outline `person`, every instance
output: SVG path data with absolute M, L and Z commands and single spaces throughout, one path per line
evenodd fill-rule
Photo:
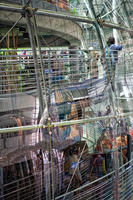
M 43 159 L 42 152 L 43 154 L 42 149 L 40 149 L 39 153 L 37 155 L 36 165 L 36 169 L 40 171 L 41 170 L 43 169 Z
M 111 109 L 109 104 L 106 108 L 105 116 L 110 114 L 111 113 Z
M 89 177 L 90 181 L 92 181 L 98 178 L 100 178 L 105 175 L 106 175 L 107 171 L 106 173 L 105 160 L 105 159 L 101 154 L 97 154 L 96 156 L 95 154 L 93 158 L 92 156 L 90 163 L 91 161 L 91 165 Z
M 81 174 L 79 169 L 79 165 L 78 161 L 79 163 L 78 154 L 77 156 L 78 152 L 77 149 L 73 148 L 75 149 L 71 150 L 70 155 L 69 161 L 70 163 L 70 169 L 69 171 L 71 176 L 73 176 L 74 174 L 73 180 L 74 178 L 73 182 L 73 186 L 76 187 L 79 185 L 77 184 L 82 184 L 82 179 Z
M 114 83 L 115 73 L 116 65 L 118 62 L 118 51 L 121 51 L 123 47 L 121 46 L 123 45 L 116 45 L 115 42 L 115 38 L 113 37 L 109 37 L 108 41 L 107 42 L 108 47 L 105 51 L 105 55 L 108 69 L 109 80 L 111 80 L 112 89 L 114 90 Z
M 23 50 L 21 55 L 26 55 L 26 50 Z

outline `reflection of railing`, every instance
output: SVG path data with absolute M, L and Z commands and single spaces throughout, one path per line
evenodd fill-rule
M 64 87 L 73 86 L 78 83 L 90 79 L 91 84 L 87 83 L 94 86 L 93 82 L 104 77 L 110 77 L 112 72 L 112 65 L 110 59 L 107 58 L 106 62 L 102 60 L 100 56 L 100 52 L 94 52 L 96 53 L 90 51 L 88 54 L 83 51 L 74 49 L 68 49 L 64 50 L 48 50 L 42 52 L 45 82 L 46 82 L 47 88 L 54 89 L 62 86 Z M 15 93 L 19 93 L 36 90 L 37 88 L 37 79 L 35 70 L 34 65 L 33 56 L 31 55 L 31 51 L 27 51 L 26 55 L 21 55 L 19 51 L 12 51 L 13 54 L 9 54 L 9 52 L 4 50 L 2 55 L 1 52 L 0 59 L 0 93 L 3 94 Z M 131 77 L 132 71 L 132 62 L 123 56 L 119 58 L 115 73 L 117 80 L 127 75 Z M 42 81 L 42 74 L 41 70 L 40 59 L 38 55 L 38 62 L 40 81 Z
M 3 56 L 1 53 L 0 58 L 0 66 L 1 70 L 0 71 L 1 75 L 0 86 L 0 93 L 5 94 L 14 93 L 18 93 L 22 92 L 23 88 L 27 88 L 27 90 L 32 89 L 34 89 L 36 85 L 35 80 L 35 71 L 33 67 L 33 62 L 31 62 L 31 59 L 27 60 L 25 55 L 17 55 L 17 51 L 15 55 L 7 54 L 6 56 L 5 53 L 7 51 L 3 51 Z M 7 52 L 8 54 L 8 51 Z
M 133 160 L 127 163 L 117 170 L 115 170 L 108 174 L 92 182 L 89 182 L 89 178 L 82 186 L 74 190 L 72 185 L 69 192 L 65 193 L 66 189 L 65 189 L 69 183 L 69 178 L 67 179 L 65 178 L 63 170 L 63 163 L 59 154 L 57 152 L 58 157 L 54 161 L 54 168 L 52 168 L 54 176 L 54 182 L 55 200 L 65 200 L 70 199 L 75 200 L 79 199 L 84 200 L 100 200 L 98 199 L 107 200 L 115 200 L 122 199 L 131 200 L 133 196 L 133 189 L 132 185 L 133 181 Z M 29 160 L 13 165 L 4 168 L 4 176 L 9 179 L 7 184 L 6 179 L 0 191 L 1 199 L 11 200 L 10 199 L 16 200 L 21 199 L 19 200 L 41 199 L 47 199 L 47 198 L 51 199 L 51 192 L 50 194 L 51 186 L 51 178 L 50 180 L 51 172 L 51 163 L 48 159 L 48 155 L 46 152 L 43 159 L 46 160 L 42 169 L 42 162 L 38 156 L 37 159 L 35 154 L 34 157 L 34 161 L 32 164 L 32 160 Z M 88 159 L 84 165 L 84 167 L 88 163 Z M 87 178 L 87 172 L 86 174 L 86 180 Z M 59 194 L 64 193 L 61 195 Z
M 57 200 L 63 200 L 71 198 L 72 200 L 76 200 L 80 198 L 82 200 L 82 199 L 93 200 L 105 199 L 109 200 L 128 199 L 132 199 L 133 195 L 133 190 L 132 186 L 133 178 L 133 160 L 132 160 L 128 163 L 127 163 L 117 170 L 110 173 L 90 183 L 87 183 L 80 187 L 72 191 L 55 198 Z
M 74 84 L 78 82 L 82 82 L 84 80 L 88 79 L 89 75 L 91 79 L 95 80 L 99 78 L 99 76 L 102 77 L 104 73 L 108 78 L 112 74 L 113 68 L 112 63 L 108 57 L 105 63 L 109 65 L 107 65 L 102 61 L 100 57 L 96 57 L 98 53 L 94 54 L 90 54 L 88 59 L 85 54 L 81 51 L 75 50 L 67 50 L 63 52 L 59 50 L 54 51 L 54 50 L 44 52 L 47 54 L 42 54 L 43 57 L 44 73 L 46 80 L 47 85 L 50 83 L 52 88 L 59 85 L 61 82 L 63 86 L 70 84 Z M 2 93 L 6 93 L 25 92 L 25 90 L 30 90 L 36 89 L 36 79 L 35 75 L 34 64 L 32 55 L 27 51 L 27 55 L 0 55 L 0 63 L 2 76 L 1 77 L 0 86 L 0 90 L 3 90 Z M 131 65 L 132 67 L 132 62 L 123 56 L 119 58 L 115 73 L 118 79 L 122 78 L 125 76 L 131 76 L 132 70 Z M 40 61 L 38 57 L 38 64 L 40 67 Z M 104 72 L 105 69 L 106 75 Z M 125 63 L 125 65 L 122 64 Z M 126 74 L 125 72 L 126 69 Z
M 65 86 L 69 84 L 73 84 L 79 82 L 80 82 L 88 78 L 87 75 L 87 66 L 86 59 L 84 55 L 85 54 L 79 54 L 79 51 L 75 50 L 69 50 L 64 51 L 64 52 L 60 50 L 54 51 L 50 50 L 52 51 L 47 51 L 42 53 L 43 60 L 44 74 L 46 85 L 50 88 L 59 87 L 60 85 L 61 84 Z M 36 71 L 35 73 L 33 57 L 30 51 L 27 50 L 27 51 L 26 55 L 21 55 L 19 51 L 15 52 L 17 54 L 15 55 L 5 55 L 5 50 L 0 56 L 0 68 L 1 68 L 0 72 L 1 76 L 0 81 L 0 93 L 2 94 L 19 93 L 36 90 L 37 88 Z M 39 73 L 40 79 L 42 82 L 42 76 L 40 64 L 40 59 L 38 55 L 38 66 L 40 70 Z

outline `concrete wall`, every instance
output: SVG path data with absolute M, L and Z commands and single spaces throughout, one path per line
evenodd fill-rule
M 35 97 L 31 96 L 32 95 L 28 95 L 24 94 L 26 95 L 17 95 L 16 97 L 14 96 L 15 97 L 10 97 L 0 98 L 0 112 L 5 112 L 9 111 L 22 109 L 31 108 L 35 107 Z
M 49 30 L 53 35 L 57 35 L 63 38 L 68 41 L 71 45 L 75 45 L 78 46 L 82 37 L 82 30 L 80 26 L 76 23 L 73 22 L 73 21 L 56 18 L 49 17 L 45 16 L 38 16 L 36 17 L 37 21 L 37 24 L 39 28 L 44 29 L 44 34 L 46 31 L 46 35 Z M 16 21 L 20 16 L 20 14 L 19 13 L 0 11 L 0 22 L 6 24 L 12 24 L 16 22 Z M 26 26 L 26 21 L 24 17 L 19 23 L 18 25 L 21 26 Z
M 57 8 L 56 5 L 50 4 L 52 3 L 47 2 L 44 0 L 32 0 L 32 6 L 35 8 L 44 9 L 48 10 L 57 11 L 57 9 L 60 11 L 67 12 L 65 9 Z M 6 3 L 5 0 L 1 0 L 0 2 L 5 3 L 15 4 L 19 5 L 23 5 L 24 3 L 24 1 L 27 2 L 26 0 L 6 0 Z

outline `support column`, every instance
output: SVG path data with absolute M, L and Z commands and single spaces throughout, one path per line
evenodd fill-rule
M 34 32 L 30 18 L 29 19 L 27 12 L 25 15 L 27 23 L 28 30 L 31 44 L 32 49 L 33 53 L 34 64 L 36 77 L 38 91 L 39 99 L 39 105 L 40 115 L 42 114 L 44 109 L 43 98 L 41 83 L 39 68 L 39 66 L 37 56 L 36 45 L 35 40 L 33 32 L 34 34 Z
M 100 47 L 102 54 L 103 55 L 101 55 L 104 60 L 106 61 L 105 53 L 105 49 L 107 45 L 106 42 L 104 35 L 104 33 L 103 29 L 100 24 L 95 12 L 95 10 L 93 4 L 93 0 L 87 0 L 89 1 L 84 0 L 84 2 L 88 10 L 91 17 L 91 18 L 95 19 L 94 25 L 96 30 L 97 35 L 99 42 Z M 108 73 L 108 69 L 107 62 L 105 62 L 104 67 L 105 69 L 107 82 L 109 83 L 110 79 L 109 81 Z
M 105 38 L 104 33 L 102 26 L 102 22 L 101 19 L 97 18 L 93 4 L 93 0 L 88 0 L 88 5 L 86 1 L 87 0 L 84 0 L 85 3 L 88 10 L 90 14 L 91 18 L 95 19 L 94 25 L 96 29 L 98 39 L 99 39 L 100 48 L 102 52 L 102 58 L 103 58 L 105 62 L 104 63 L 105 66 L 104 66 L 106 74 L 106 77 L 107 83 L 110 83 L 110 76 L 108 75 L 109 73 L 108 74 L 108 69 L 112 69 L 111 63 L 106 60 L 105 53 L 105 48 L 108 49 L 107 46 Z M 114 101 L 113 97 L 113 93 L 111 93 L 110 97 L 112 104 L 112 106 L 115 114 L 116 111 L 116 100 Z M 115 93 L 117 92 L 114 91 L 115 97 L 116 95 Z
M 113 18 L 113 20 L 115 24 L 118 24 L 117 15 L 117 13 L 116 8 L 118 4 L 118 0 L 113 0 L 112 3 L 112 10 L 114 10 L 113 15 L 114 13 Z M 113 33 L 116 43 L 117 45 L 119 40 L 119 35 L 118 30 L 114 29 L 113 28 Z
M 95 25 L 96 30 L 100 46 L 101 50 L 103 54 L 104 57 L 105 54 L 104 49 L 106 46 L 106 42 L 104 38 L 104 34 L 103 30 L 100 26 L 97 19 L 93 4 L 93 0 L 88 0 L 88 5 L 86 1 L 87 0 L 84 0 L 85 3 L 90 14 L 91 18 L 95 19 L 94 25 Z
M 104 32 L 100 24 L 100 19 L 97 19 L 97 18 L 93 4 L 93 0 L 88 0 L 88 4 L 87 6 L 86 0 L 84 0 L 85 3 L 89 11 L 91 18 L 95 19 L 95 23 L 94 24 L 96 29 L 98 40 L 99 38 L 99 42 L 102 53 L 102 55 L 106 62 L 105 54 L 106 42 L 104 36 Z M 115 100 L 114 100 L 112 92 L 110 93 L 112 105 L 114 113 L 115 114 L 116 114 L 116 110 L 117 108 Z M 119 166 L 118 165 L 118 159 L 117 155 L 114 159 L 116 163 L 115 170 L 116 168 L 116 175 L 118 179 L 118 172 L 117 174 Z M 118 182 L 116 182 L 116 200 L 118 200 Z M 107 69 L 106 71 L 108 72 L 109 63 L 107 61 Z M 107 77 L 108 83 L 110 81 L 109 77 Z M 106 75 L 107 76 L 107 72 Z M 116 153 L 118 153 L 117 151 Z
M 34 34 L 34 30 L 33 25 L 31 21 L 31 17 L 32 17 L 30 12 L 27 10 L 25 10 L 25 16 L 27 24 L 28 31 L 31 45 L 33 54 L 34 64 L 36 77 L 37 85 L 37 89 L 39 90 L 37 90 L 39 98 L 39 114 L 40 114 L 39 118 L 40 118 L 44 110 L 43 94 L 42 92 L 43 90 L 42 91 L 41 80 L 41 76 L 39 68 L 38 60 L 37 55 L 37 48 Z M 25 0 L 23 0 L 23 5 L 26 5 L 24 4 L 28 5 L 25 3 Z

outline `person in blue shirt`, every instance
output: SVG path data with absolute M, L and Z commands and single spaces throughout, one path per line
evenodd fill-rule
M 107 50 L 106 48 L 105 55 L 107 63 L 108 70 L 109 80 L 110 78 L 111 82 L 114 82 L 115 74 L 116 65 L 118 62 L 118 51 L 121 51 L 122 49 L 122 45 L 116 45 L 115 43 L 115 39 L 114 37 L 110 37 L 107 42 L 108 48 Z M 114 88 L 113 89 L 114 91 Z
M 111 55 L 113 64 L 116 64 L 118 61 L 118 51 L 122 50 L 122 45 L 116 45 L 115 42 L 115 38 L 114 37 L 110 37 L 107 42 L 107 44 L 111 53 L 112 53 L 112 57 Z

